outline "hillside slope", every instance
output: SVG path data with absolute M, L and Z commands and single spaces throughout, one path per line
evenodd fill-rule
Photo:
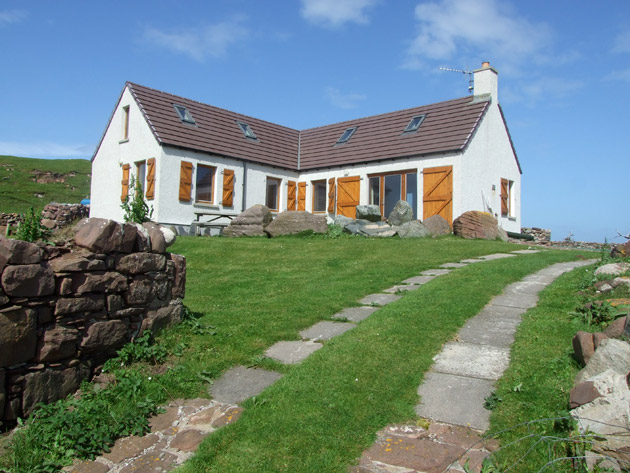
M 51 202 L 68 203 L 79 203 L 82 199 L 89 198 L 91 173 L 91 161 L 81 159 L 60 159 L 54 160 L 26 158 L 0 155 L 0 212 L 11 213 L 9 212 L 24 213 L 32 206 L 37 211 L 41 210 L 47 204 Z

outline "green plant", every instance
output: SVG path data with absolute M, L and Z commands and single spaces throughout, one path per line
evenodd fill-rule
M 28 211 L 23 216 L 23 220 L 18 226 L 15 234 L 15 238 L 21 240 L 33 243 L 39 240 L 43 240 L 49 237 L 51 233 L 49 229 L 45 228 L 41 224 L 42 217 L 34 212 L 34 208 L 30 207 Z
M 484 399 L 484 408 L 488 410 L 492 410 L 496 408 L 503 400 L 500 396 L 499 397 L 495 391 L 488 396 Z
M 592 300 L 570 312 L 570 314 L 590 326 L 594 325 L 598 326 L 607 324 L 613 321 L 619 314 L 619 310 L 616 310 L 608 301 Z
M 124 211 L 124 221 L 126 222 L 143 223 L 151 220 L 153 213 L 153 206 L 148 206 L 144 198 L 143 190 L 141 185 L 132 175 L 130 178 L 129 187 L 130 191 L 121 205 L 121 207 Z

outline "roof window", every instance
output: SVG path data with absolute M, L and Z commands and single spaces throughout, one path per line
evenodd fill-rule
M 357 129 L 357 127 L 352 127 L 354 128 L 347 128 L 335 144 L 339 144 L 346 143 Z
M 424 115 L 420 115 L 413 117 L 403 132 L 404 133 L 416 132 L 424 120 L 426 116 L 426 115 L 422 114 Z
M 246 138 L 252 139 L 253 140 L 257 140 L 257 138 L 255 134 L 251 128 L 248 124 L 240 121 L 237 121 L 237 123 L 240 128 L 244 134 Z
M 189 111 L 186 107 L 179 105 L 173 104 L 175 105 L 173 105 L 179 116 L 182 122 L 191 124 L 195 125 L 196 123 Z

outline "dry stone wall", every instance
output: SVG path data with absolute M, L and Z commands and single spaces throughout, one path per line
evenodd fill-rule
M 182 300 L 185 294 L 186 264 L 184 256 L 166 253 L 166 241 L 158 225 L 148 223 L 143 225 L 123 224 L 103 219 L 85 219 L 79 223 L 74 247 L 63 248 L 34 244 L 0 237 L 0 422 L 9 422 L 21 417 L 27 417 L 39 402 L 51 402 L 74 392 L 83 380 L 90 379 L 96 370 L 122 346 L 146 330 L 154 331 L 180 321 L 182 313 Z
M 75 221 L 88 217 L 89 213 L 89 206 L 78 204 L 62 204 L 51 202 L 45 206 L 42 212 L 42 225 L 50 229 L 59 228 L 66 226 Z

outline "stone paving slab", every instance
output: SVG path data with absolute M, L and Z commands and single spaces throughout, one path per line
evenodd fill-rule
M 338 319 L 346 319 L 352 322 L 357 323 L 363 320 L 368 317 L 373 313 L 378 310 L 378 307 L 367 306 L 355 307 L 347 308 L 331 317 Z
M 521 316 L 528 310 L 526 309 L 520 308 L 499 306 L 487 305 L 482 310 L 474 319 L 487 317 L 485 318 L 495 319 L 500 318 L 513 320 L 514 322 L 518 322 L 521 320 Z
M 493 380 L 498 380 L 509 364 L 509 349 L 472 343 L 454 342 L 450 342 L 445 344 L 441 352 L 434 357 L 433 371 L 448 374 Z
M 319 343 L 311 341 L 280 341 L 275 344 L 265 351 L 265 356 L 285 364 L 295 364 L 299 363 L 305 359 L 311 354 L 324 346 Z
M 515 257 L 516 255 L 512 254 L 502 253 L 494 253 L 496 254 L 491 254 L 478 257 L 479 258 L 485 261 L 490 261 L 500 259 Z
M 520 316 L 517 318 L 478 315 L 468 321 L 460 331 L 457 336 L 458 341 L 469 343 L 474 343 L 487 345 L 497 347 L 509 348 L 513 342 L 516 329 L 521 320 Z
M 440 268 L 452 269 L 456 269 L 461 268 L 467 266 L 467 264 L 466 263 L 456 262 L 452 262 L 448 263 L 445 263 L 441 265 L 440 264 Z
M 536 295 L 543 289 L 548 286 L 548 283 L 532 281 L 519 281 L 509 285 L 505 287 L 503 293 L 506 294 L 525 294 Z
M 439 276 L 443 275 L 448 274 L 451 270 L 443 268 L 439 269 L 431 269 L 423 271 L 419 274 L 422 276 Z
M 321 340 L 328 340 L 342 334 L 351 329 L 356 327 L 356 325 L 352 323 L 339 322 L 325 321 L 317 323 L 311 327 L 300 332 L 300 335 L 303 339 L 316 341 Z
M 477 263 L 485 261 L 484 259 L 474 258 L 469 258 L 471 259 L 466 259 L 460 260 L 460 263 L 464 263 L 468 264 Z
M 513 251 L 511 253 L 524 255 L 529 254 L 541 253 L 540 252 L 540 250 L 536 250 L 527 249 L 523 250 L 519 250 Z
M 359 303 L 366 305 L 372 305 L 383 306 L 399 300 L 403 296 L 391 294 L 375 293 L 377 294 L 372 294 L 365 297 L 359 300 Z
M 419 289 L 420 285 L 409 284 L 406 284 L 402 285 L 396 285 L 384 290 L 383 292 L 386 293 L 393 293 L 413 291 Z
M 209 390 L 214 399 L 220 402 L 234 404 L 238 404 L 251 397 L 259 394 L 269 386 L 282 377 L 280 373 L 259 368 L 247 368 L 243 366 L 237 366 L 227 371 L 216 381 L 211 385 Z
M 435 279 L 436 276 L 416 276 L 403 280 L 402 282 L 406 284 L 421 285 L 425 284 L 430 281 L 434 279 Z
M 420 404 L 416 406 L 416 412 L 419 416 L 442 422 L 470 427 L 484 432 L 489 426 L 490 411 L 483 408 L 486 397 L 490 396 L 494 389 L 494 381 L 485 379 L 474 378 L 442 373 L 428 372 L 423 383 L 417 390 L 421 398 Z
M 493 298 L 489 305 L 498 306 L 514 307 L 516 308 L 529 309 L 535 307 L 538 301 L 538 297 L 536 294 L 509 293 L 505 294 L 502 294 Z

